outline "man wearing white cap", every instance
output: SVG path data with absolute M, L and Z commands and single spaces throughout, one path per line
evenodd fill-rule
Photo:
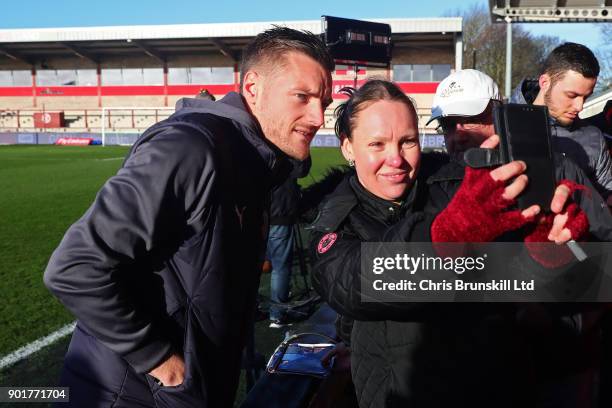
M 440 83 L 435 94 L 432 109 L 432 116 L 428 123 L 437 119 L 439 124 L 438 132 L 445 135 L 445 140 L 447 151 L 452 156 L 459 154 L 472 147 L 478 147 L 485 140 L 494 134 L 492 111 L 493 104 L 502 100 L 497 84 L 487 75 L 479 71 L 471 69 L 457 71 L 446 78 Z
M 463 154 L 467 149 L 480 146 L 495 133 L 493 122 L 493 105 L 502 103 L 498 86 L 488 75 L 473 69 L 455 71 L 439 84 L 432 104 L 432 117 L 427 123 L 437 120 L 439 125 L 437 131 L 445 137 L 446 150 L 450 156 L 450 162 L 427 179 L 431 194 L 438 194 L 438 189 L 443 191 L 452 198 L 463 180 L 465 164 Z M 555 159 L 556 177 L 557 181 L 566 179 L 585 186 L 589 194 L 574 193 L 572 197 L 588 216 L 591 234 L 602 241 L 612 241 L 612 217 L 606 207 L 603 200 L 585 173 L 569 159 L 556 154 Z M 492 147 L 490 139 L 483 146 Z M 441 212 L 444 207 L 432 209 Z

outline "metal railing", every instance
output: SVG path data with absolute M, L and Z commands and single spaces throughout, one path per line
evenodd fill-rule
M 0 131 L 7 132 L 15 131 L 20 132 L 24 131 L 29 132 L 36 131 L 43 132 L 47 131 L 58 132 L 71 132 L 75 131 L 100 132 L 111 129 L 114 131 L 146 129 L 153 124 L 168 117 L 174 112 L 174 108 L 123 107 L 119 108 L 90 109 L 61 109 L 49 110 L 45 112 L 63 112 L 65 125 L 60 128 L 37 127 L 33 115 L 46 111 L 29 109 L 0 110 Z
M 101 135 L 102 144 L 131 144 L 145 130 L 156 123 L 169 117 L 175 110 L 171 107 L 109 107 L 98 109 L 60 109 L 46 110 L 46 112 L 64 112 L 64 126 L 60 128 L 37 127 L 34 118 L 34 114 L 44 112 L 43 110 L 28 109 L 0 110 L 0 133 L 15 133 L 19 134 L 28 133 L 40 134 L 87 133 L 96 133 Z M 436 146 L 440 143 L 431 138 L 435 136 L 435 124 L 425 125 L 430 116 L 429 109 L 419 109 L 417 113 L 419 133 L 427 136 Z M 333 135 L 335 120 L 331 107 L 325 113 L 325 118 L 322 133 Z

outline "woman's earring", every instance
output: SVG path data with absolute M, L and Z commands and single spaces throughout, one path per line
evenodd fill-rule
M 354 159 L 348 159 L 348 164 L 350 167 L 354 167 L 355 166 L 355 162 Z

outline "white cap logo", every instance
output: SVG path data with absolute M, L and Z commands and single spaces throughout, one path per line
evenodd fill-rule
M 442 98 L 445 98 L 450 97 L 454 95 L 460 94 L 464 92 L 464 88 L 459 84 L 455 81 L 452 81 L 448 86 L 447 88 L 443 89 L 439 96 Z
M 452 116 L 474 116 L 483 112 L 486 108 L 492 99 L 501 100 L 498 87 L 493 80 L 487 75 L 479 71 L 471 69 L 467 69 L 454 72 L 446 78 L 439 84 L 438 89 L 433 99 L 432 110 L 432 115 L 428 123 L 441 117 Z

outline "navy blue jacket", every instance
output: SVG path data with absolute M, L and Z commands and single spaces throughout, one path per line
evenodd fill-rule
M 86 213 L 69 229 L 50 260 L 44 276 L 45 284 L 78 319 L 79 327 L 120 357 L 137 373 L 149 372 L 173 352 L 183 354 L 186 365 L 186 379 L 181 392 L 198 396 L 199 406 L 231 406 L 239 376 L 240 354 L 253 310 L 265 248 L 270 190 L 287 176 L 286 158 L 265 140 L 257 123 L 247 111 L 240 95 L 231 93 L 220 101 L 183 100 L 175 114 L 147 130 L 132 148 L 119 172 L 107 181 Z M 186 399 L 178 396 L 178 400 L 166 403 L 171 406 L 193 406 L 178 402 Z

